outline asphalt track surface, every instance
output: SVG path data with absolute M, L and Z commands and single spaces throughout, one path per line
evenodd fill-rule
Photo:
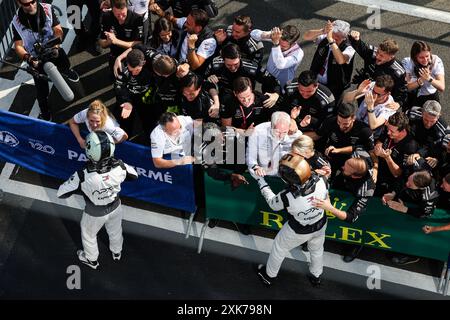
M 325 269 L 323 288 L 312 289 L 306 278 L 307 269 L 306 264 L 286 259 L 281 271 L 279 281 L 269 290 L 259 283 L 254 272 L 255 264 L 266 261 L 267 254 L 209 241 L 201 255 L 196 253 L 197 240 L 192 238 L 185 240 L 183 235 L 160 229 L 124 221 L 125 243 L 123 260 L 118 263 L 113 262 L 109 255 L 106 232 L 101 233 L 99 242 L 101 254 L 99 270 L 92 270 L 78 263 L 74 252 L 81 246 L 79 224 L 80 212 L 6 194 L 0 208 L 0 298 L 5 299 L 191 299 L 255 299 L 259 300 L 334 299 L 441 299 L 440 295 L 382 282 L 382 290 L 367 290 L 365 278 L 330 269 Z M 226 1 L 218 0 L 220 15 L 213 21 L 213 25 L 226 25 L 231 23 L 234 16 L 240 14 L 251 14 L 256 27 L 266 29 L 283 22 L 296 23 L 303 32 L 309 29 L 321 28 L 327 19 L 343 19 L 349 21 L 356 30 L 362 31 L 362 38 L 374 44 L 388 36 L 393 37 L 399 42 L 401 49 L 398 57 L 408 56 L 412 40 L 425 40 L 431 44 L 434 52 L 442 58 L 446 66 L 450 65 L 448 50 L 450 38 L 449 25 L 388 12 L 382 12 L 382 30 L 367 30 L 365 23 L 369 15 L 364 7 L 332 1 Z M 56 122 L 65 122 L 94 98 L 100 98 L 111 105 L 115 102 L 107 74 L 106 54 L 98 55 L 75 40 L 70 51 L 71 62 L 82 77 L 83 91 L 72 104 L 63 103 L 54 89 L 50 95 L 57 112 Z M 22 84 L 8 109 L 17 113 L 29 114 L 35 101 L 34 88 L 28 84 Z M 68 290 L 66 283 L 68 277 L 67 268 L 72 265 L 79 265 L 81 272 L 81 290 Z M 312 43 L 301 43 L 306 55 L 298 71 L 309 68 L 315 48 Z M 403 1 L 414 4 L 424 5 L 450 11 L 450 4 L 440 1 Z M 450 99 L 448 91 L 442 96 L 443 114 L 450 121 L 450 112 L 447 106 Z M 16 73 L 13 69 L 3 68 L 0 75 L 5 81 L 12 81 Z M 357 58 L 355 67 L 361 66 L 361 60 Z
M 118 262 L 112 260 L 108 246 L 107 235 L 103 228 L 99 235 L 100 267 L 96 271 L 78 262 L 75 253 L 81 246 L 79 222 L 82 211 L 4 193 L 0 205 L 0 299 L 71 299 L 194 300 L 282 300 L 327 299 L 385 300 L 410 298 L 415 299 L 442 299 L 440 295 L 382 281 L 380 290 L 369 290 L 366 286 L 366 278 L 331 269 L 325 268 L 323 285 L 319 288 L 312 288 L 305 276 L 308 272 L 306 263 L 286 259 L 276 283 L 270 289 L 260 283 L 255 273 L 256 264 L 266 261 L 267 254 L 212 241 L 208 241 L 200 255 L 196 253 L 197 239 L 193 237 L 185 239 L 183 234 L 135 223 L 124 221 L 124 246 L 122 260 Z M 79 269 L 79 289 L 69 289 L 67 283 L 72 283 L 73 268 Z

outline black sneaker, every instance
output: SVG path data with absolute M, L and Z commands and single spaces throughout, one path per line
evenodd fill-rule
M 113 260 L 118 261 L 121 259 L 121 252 L 117 253 L 112 252 L 112 256 Z
M 301 246 L 302 251 L 307 252 L 309 252 L 308 246 L 306 241 L 305 244 L 304 242 Z
M 360 253 L 362 251 L 363 247 L 362 245 L 351 245 L 351 247 L 345 254 L 343 258 L 344 262 L 348 263 L 353 261 Z
M 265 269 L 266 266 L 262 264 L 259 264 L 257 268 L 257 274 L 259 278 L 264 285 L 268 287 L 272 285 L 276 278 L 277 277 L 269 277 L 266 272 Z
M 246 224 L 244 224 L 233 222 L 236 227 L 237 231 L 244 235 L 249 235 L 251 233 L 250 226 Z
M 51 121 L 52 119 L 51 115 L 48 113 L 42 113 L 42 112 L 38 115 L 38 119 L 44 120 L 47 121 Z
M 321 278 L 320 276 L 318 277 L 313 276 L 312 274 L 308 274 L 308 279 L 312 286 L 316 288 L 320 287 L 321 283 Z
M 418 262 L 420 259 L 420 258 L 412 256 L 402 255 L 397 255 L 392 258 L 392 262 L 398 265 L 406 265 Z
M 72 82 L 78 82 L 80 78 L 79 77 L 78 73 L 74 70 L 73 69 L 69 69 L 67 73 L 66 74 L 67 79 Z
M 93 269 L 97 269 L 99 266 L 99 265 L 98 261 L 92 261 L 87 259 L 83 250 L 78 250 L 77 253 L 78 259 L 83 263 Z
M 213 228 L 217 226 L 219 221 L 218 219 L 210 219 L 208 223 L 208 227 L 211 228 Z

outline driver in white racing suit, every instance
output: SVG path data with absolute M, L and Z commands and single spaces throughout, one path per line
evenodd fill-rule
M 57 197 L 67 197 L 77 190 L 81 189 L 86 202 L 80 225 L 83 249 L 77 251 L 78 260 L 96 270 L 99 266 L 98 260 L 99 252 L 97 242 L 97 235 L 101 228 L 105 225 L 109 238 L 113 260 L 120 260 L 123 242 L 122 229 L 122 217 L 121 202 L 118 195 L 121 189 L 121 183 L 126 180 L 136 180 L 138 176 L 134 168 L 114 158 L 115 145 L 112 137 L 104 131 L 92 131 L 86 138 L 86 153 L 88 160 L 85 168 L 76 172 L 58 188 Z
M 290 186 L 276 195 L 265 182 L 260 182 L 261 192 L 271 209 L 277 211 L 286 209 L 289 213 L 288 222 L 284 224 L 275 239 L 266 265 L 260 264 L 257 271 L 259 278 L 265 285 L 270 286 L 277 276 L 282 263 L 285 257 L 290 250 L 307 242 L 311 260 L 309 267 L 310 274 L 308 277 L 312 285 L 316 287 L 320 285 L 323 268 L 323 255 L 327 218 L 323 209 L 316 208 L 310 203 L 315 199 L 326 199 L 328 195 L 328 184 L 325 177 L 319 175 L 312 171 L 308 163 L 301 155 L 289 153 L 282 157 L 279 166 L 279 176 Z

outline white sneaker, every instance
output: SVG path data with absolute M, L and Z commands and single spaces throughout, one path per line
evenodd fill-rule
M 83 250 L 78 250 L 77 253 L 78 258 L 80 261 L 93 269 L 97 269 L 99 266 L 99 265 L 98 261 L 91 261 L 88 259 L 87 259 Z

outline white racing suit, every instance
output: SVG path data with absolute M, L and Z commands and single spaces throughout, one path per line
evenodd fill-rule
M 323 268 L 323 255 L 327 218 L 323 209 L 316 208 L 311 205 L 312 198 L 326 199 L 328 192 L 328 184 L 323 176 L 319 176 L 313 173 L 310 179 L 300 188 L 296 186 L 291 186 L 275 195 L 267 184 L 261 186 L 261 192 L 271 209 L 278 211 L 285 209 L 290 213 L 287 224 L 286 222 L 275 238 L 266 266 L 266 272 L 269 277 L 276 277 L 283 261 L 289 251 L 307 241 L 311 260 L 309 267 L 310 273 L 317 278 L 322 274 Z
M 121 160 L 111 159 L 101 170 L 88 163 L 87 167 L 74 173 L 69 179 L 60 186 L 57 192 L 58 197 L 66 197 L 80 189 L 83 193 L 86 203 L 85 209 L 82 216 L 81 223 L 81 233 L 83 248 L 87 259 L 91 261 L 96 261 L 99 254 L 97 242 L 97 235 L 101 228 L 105 225 L 109 237 L 110 245 L 110 250 L 114 253 L 120 253 L 122 250 L 123 239 L 122 232 L 122 216 L 121 203 L 118 194 L 121 189 L 121 183 L 126 180 L 136 180 L 138 176 L 135 169 L 124 163 Z

